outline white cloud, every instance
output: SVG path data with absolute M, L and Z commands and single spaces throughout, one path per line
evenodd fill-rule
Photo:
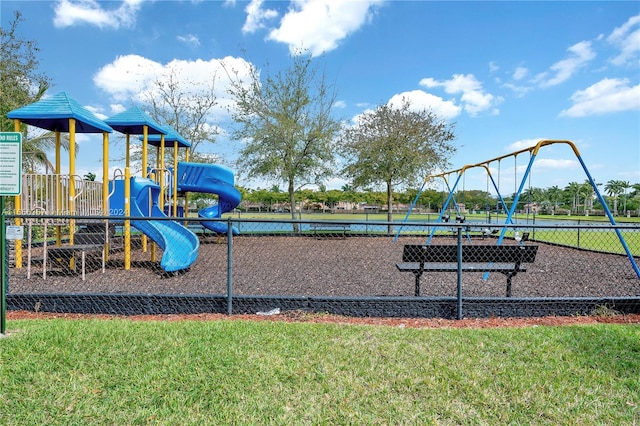
M 125 105 L 121 104 L 111 104 L 109 107 L 111 111 L 110 117 L 111 116 L 117 114 L 126 110 L 127 108 Z
M 505 83 L 503 86 L 513 91 L 517 98 L 518 97 L 522 97 L 532 90 L 534 89 L 532 87 L 515 85 L 516 84 L 510 83 Z
M 127 55 L 117 57 L 113 62 L 104 66 L 94 75 L 93 80 L 96 85 L 107 93 L 112 96 L 114 100 L 121 102 L 125 102 L 131 98 L 138 99 L 140 93 L 150 87 L 155 80 L 162 74 L 164 67 L 162 64 L 137 55 Z
M 512 78 L 517 81 L 518 80 L 520 80 L 527 76 L 528 72 L 528 69 L 524 67 L 517 67 L 513 74 Z
M 313 55 L 319 55 L 337 48 L 339 42 L 357 30 L 370 20 L 376 7 L 382 4 L 383 0 L 293 0 L 289 9 L 280 22 L 280 27 L 269 32 L 267 39 L 288 44 L 290 53 L 294 54 L 302 50 L 308 50 Z
M 117 29 L 123 27 L 132 27 L 135 23 L 137 13 L 141 6 L 143 0 L 125 0 L 115 9 L 103 9 L 102 5 L 106 3 L 100 3 L 94 0 L 59 0 L 54 9 L 55 13 L 53 21 L 55 27 L 67 27 L 82 24 L 94 25 L 100 28 L 108 28 Z
M 266 26 L 265 22 L 278 16 L 277 11 L 270 9 L 262 9 L 263 0 L 252 0 L 245 8 L 245 12 L 247 13 L 247 17 L 242 29 L 242 33 L 252 33 Z
M 630 87 L 628 79 L 612 79 L 606 78 L 583 90 L 577 91 L 571 96 L 571 100 L 575 103 L 570 108 L 562 111 L 559 116 L 580 117 L 592 115 L 597 115 L 615 112 L 634 110 L 640 110 L 640 84 Z
M 346 108 L 347 104 L 346 102 L 342 100 L 337 100 L 333 105 L 334 109 L 335 108 L 343 109 Z
M 89 105 L 84 106 L 84 107 L 95 115 L 100 119 L 103 120 L 107 118 L 109 117 L 103 113 L 102 112 L 102 108 Z
M 562 83 L 569 79 L 576 71 L 585 65 L 596 56 L 595 52 L 591 49 L 591 42 L 587 41 L 582 41 L 571 46 L 567 49 L 569 53 L 568 57 L 553 64 L 550 68 L 550 72 L 544 72 L 535 77 L 535 82 L 539 83 L 541 87 L 551 87 Z
M 615 28 L 613 32 L 607 37 L 607 41 L 620 49 L 620 54 L 610 60 L 615 65 L 622 65 L 631 62 L 635 59 L 637 64 L 637 57 L 640 52 L 640 15 L 635 15 L 627 20 L 622 26 Z
M 427 88 L 436 88 L 440 87 L 444 89 L 446 93 L 453 94 L 461 94 L 460 101 L 464 109 L 469 115 L 474 116 L 483 111 L 491 111 L 494 115 L 499 112 L 496 106 L 504 100 L 500 97 L 494 97 L 494 95 L 484 92 L 481 82 L 477 80 L 473 74 L 456 74 L 449 80 L 439 81 L 432 78 L 425 78 L 421 80 L 419 84 Z
M 500 111 L 496 108 L 491 107 L 502 102 L 503 98 L 496 98 L 492 95 L 483 93 L 484 92 L 476 90 L 463 93 L 461 97 L 461 102 L 464 104 L 464 108 L 471 116 L 475 116 L 479 113 L 485 111 L 491 111 L 492 114 L 496 114 Z
M 524 150 L 534 146 L 541 140 L 545 140 L 547 138 L 534 138 L 532 139 L 522 139 L 514 142 L 507 146 L 507 152 L 512 152 Z
M 198 36 L 196 35 L 190 34 L 188 34 L 184 35 L 178 35 L 176 39 L 186 44 L 196 47 L 200 46 L 200 42 Z
M 132 102 L 143 103 L 145 94 L 155 91 L 154 82 L 161 81 L 171 75 L 181 84 L 181 91 L 193 94 L 208 93 L 215 78 L 214 91 L 218 104 L 212 114 L 227 115 L 227 108 L 231 106 L 233 102 L 228 92 L 230 78 L 224 67 L 234 76 L 236 71 L 239 79 L 246 81 L 251 64 L 240 58 L 228 57 L 206 61 L 198 59 L 194 61 L 174 60 L 166 64 L 162 64 L 137 55 L 120 56 L 110 63 L 101 68 L 93 77 L 94 84 L 108 94 L 113 104 L 128 104 Z
M 478 90 L 482 87 L 481 83 L 471 74 L 464 75 L 460 74 L 454 74 L 451 80 L 438 81 L 432 78 L 425 78 L 420 81 L 420 85 L 430 88 L 437 87 L 443 87 L 447 93 L 453 94 L 463 92 Z
M 445 100 L 439 97 L 421 90 L 415 90 L 413 91 L 405 92 L 395 95 L 389 100 L 388 104 L 394 106 L 400 106 L 406 100 L 410 102 L 412 108 L 419 110 L 425 109 L 430 110 L 439 117 L 445 120 L 449 120 L 459 115 L 462 109 L 461 107 L 456 105 L 454 101 L 449 100 Z
M 570 169 L 574 169 L 579 168 L 580 164 L 577 160 L 563 159 L 555 159 L 543 158 L 537 157 L 532 165 L 533 168 L 538 171 L 543 170 L 549 170 L 554 171 Z

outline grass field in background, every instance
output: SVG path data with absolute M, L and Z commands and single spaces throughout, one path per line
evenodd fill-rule
M 303 213 L 296 213 L 295 218 L 301 220 L 328 220 L 359 221 L 363 220 L 376 221 L 387 221 L 387 213 Z M 259 219 L 282 220 L 292 220 L 291 213 L 259 212 L 233 212 L 222 215 L 225 218 Z M 543 225 L 545 220 L 560 221 L 587 222 L 601 222 L 610 223 L 609 218 L 605 216 L 550 215 L 544 215 L 538 214 L 534 216 L 536 221 L 541 220 Z M 412 213 L 408 219 L 412 221 L 428 221 L 437 222 L 439 215 L 438 213 Z M 480 221 L 485 222 L 488 218 L 486 214 L 482 213 L 465 213 L 466 220 Z M 533 223 L 534 215 L 518 214 L 514 218 L 514 222 L 528 223 Z M 640 223 L 640 218 L 636 217 L 629 218 L 619 216 L 615 217 L 616 223 Z M 504 214 L 498 215 L 492 213 L 490 222 L 504 224 L 506 217 Z M 406 217 L 406 213 L 393 213 L 393 222 L 400 222 L 404 221 Z M 197 218 L 197 212 L 189 215 Z M 455 214 L 451 214 L 451 218 L 454 219 Z
M 122 319 L 100 320 L 53 320 L 8 321 L 9 336 L 0 340 L 0 423 L 8 425 L 129 424 L 538 424 L 638 424 L 640 420 L 640 325 L 596 325 L 491 329 L 418 329 L 391 327 L 221 320 L 217 321 L 139 322 Z
M 570 247 L 620 254 L 625 254 L 624 247 L 620 244 L 619 239 L 615 231 L 590 230 L 585 228 L 579 229 L 563 228 L 539 228 L 530 233 L 530 238 L 536 241 L 562 245 Z M 355 214 L 341 213 L 335 214 L 325 213 L 305 214 L 295 216 L 301 220 L 357 221 L 386 222 L 387 218 L 386 213 L 370 214 Z M 536 224 L 541 226 L 559 221 L 566 222 L 577 225 L 589 221 L 602 222 L 603 226 L 610 223 L 608 217 L 596 216 L 584 216 L 536 215 Z M 248 219 L 279 220 L 291 220 L 290 213 L 235 213 L 225 215 L 225 217 Z M 640 233 L 623 230 L 622 234 L 628 247 L 634 256 L 640 256 Z M 437 222 L 438 214 L 412 214 L 408 220 L 425 223 L 430 222 Z M 521 225 L 520 232 L 529 231 L 525 225 L 534 223 L 532 216 L 527 219 L 526 215 L 519 215 L 514 220 L 514 226 Z M 465 218 L 469 221 L 486 221 L 487 217 L 483 214 L 468 214 Z M 617 218 L 617 223 L 640 223 L 640 218 L 625 218 Z M 502 214 L 499 218 L 494 215 L 491 219 L 491 223 L 503 225 L 507 217 Z M 479 228 L 472 228 L 469 233 L 464 233 L 465 236 L 477 237 L 482 235 Z M 394 222 L 400 225 L 405 221 L 406 215 L 402 214 L 394 214 Z M 436 231 L 434 235 L 451 235 L 451 230 L 444 228 Z M 513 238 L 515 228 L 509 228 L 505 234 L 505 238 Z M 431 232 L 427 227 L 423 232 L 426 236 Z M 369 229 L 368 233 L 377 233 Z M 415 234 L 421 231 L 411 230 Z M 386 231 L 377 231 L 383 233 Z

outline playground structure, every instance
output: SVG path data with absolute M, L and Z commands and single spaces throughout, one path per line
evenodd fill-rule
M 407 222 L 410 215 L 427 183 L 436 178 L 442 178 L 449 192 L 438 217 L 437 222 L 448 221 L 448 215 L 445 215 L 452 200 L 457 214 L 456 221 L 461 224 L 465 220 L 454 197 L 456 191 L 466 172 L 471 169 L 481 168 L 487 171 L 487 189 L 490 181 L 496 193 L 500 204 L 507 214 L 504 223 L 513 225 L 518 203 L 522 194 L 531 178 L 532 167 L 541 148 L 558 144 L 564 144 L 570 146 L 585 174 L 596 196 L 603 207 L 606 215 L 612 225 L 616 226 L 616 222 L 579 152 L 575 144 L 568 140 L 541 140 L 533 146 L 491 159 L 450 171 L 427 176 L 417 194 L 408 211 L 403 224 Z M 500 191 L 500 176 L 497 183 L 491 173 L 491 164 L 497 162 L 499 171 L 501 162 L 508 158 L 513 157 L 516 163 L 518 155 L 529 153 L 529 160 L 519 184 L 515 190 L 511 206 L 507 207 L 505 200 Z M 628 245 L 620 229 L 615 226 L 614 230 L 638 278 L 640 278 L 640 270 Z M 508 227 L 502 227 L 496 242 L 497 246 L 503 243 Z M 425 244 L 430 244 L 437 228 L 433 227 Z M 450 187 L 448 178 L 452 175 L 456 175 L 454 184 Z M 521 236 L 515 230 L 513 238 L 520 241 Z M 393 241 L 397 241 L 402 228 L 401 226 Z M 514 179 L 514 185 L 517 184 L 517 175 Z M 514 174 L 517 174 L 517 167 L 514 167 Z M 471 239 L 467 234 L 467 238 L 470 243 Z
M 103 268 L 109 255 L 116 225 L 122 230 L 122 245 L 125 271 L 131 268 L 132 226 L 142 233 L 142 251 L 147 252 L 147 239 L 151 239 L 151 261 L 156 261 L 156 246 L 163 250 L 160 265 L 166 272 L 174 272 L 187 269 L 198 257 L 199 237 L 177 220 L 185 211 L 178 206 L 179 198 L 186 205 L 188 192 L 204 192 L 218 195 L 218 205 L 203 209 L 198 215 L 203 218 L 220 218 L 223 213 L 233 210 L 240 202 L 240 193 L 234 186 L 234 173 L 224 166 L 188 162 L 190 144 L 170 127 L 160 125 L 136 106 L 102 121 L 63 92 L 55 96 L 34 103 L 10 112 L 7 116 L 14 120 L 15 131 L 20 132 L 22 123 L 56 132 L 55 173 L 23 175 L 23 192 L 14 198 L 14 210 L 23 215 L 44 215 L 47 219 L 32 218 L 16 219 L 16 225 L 21 225 L 23 219 L 28 227 L 28 269 L 31 265 L 31 226 L 43 225 L 44 241 L 43 277 L 46 278 L 47 254 L 66 251 L 70 253 L 69 266 L 75 270 L 76 255 L 81 252 L 83 277 L 85 251 L 101 251 Z M 85 180 L 75 174 L 76 133 L 103 133 L 102 149 L 103 167 L 102 182 Z M 126 142 L 124 170 L 117 169 L 113 176 L 109 177 L 109 136 L 114 130 L 124 134 Z M 130 135 L 140 135 L 142 146 L 142 176 L 131 176 Z M 69 133 L 69 173 L 64 175 L 61 171 L 61 133 Z M 219 234 L 226 234 L 227 226 L 214 221 L 203 221 L 202 225 Z M 23 267 L 22 241 L 16 241 L 15 268 Z M 156 167 L 148 166 L 148 145 L 157 146 Z M 51 250 L 47 246 L 47 227 L 55 227 L 55 241 Z M 164 163 L 165 148 L 173 148 L 173 165 L 167 168 Z M 178 163 L 178 151 L 184 147 L 186 161 Z M 92 242 L 86 241 L 89 235 L 99 237 Z

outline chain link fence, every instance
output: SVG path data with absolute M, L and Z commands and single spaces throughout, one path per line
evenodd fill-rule
M 26 231 L 23 241 L 9 241 L 8 310 L 125 314 L 156 314 L 213 312 L 242 313 L 298 309 L 356 316 L 457 317 L 570 315 L 600 312 L 640 313 L 640 224 L 612 225 L 603 222 L 577 225 L 553 221 L 504 225 L 493 223 L 429 223 L 413 221 L 404 224 L 367 221 L 327 221 L 182 218 L 178 221 L 165 218 L 123 220 L 115 217 L 37 216 L 10 216 L 12 223 L 18 218 Z M 206 221 L 224 222 L 229 236 L 208 231 Z

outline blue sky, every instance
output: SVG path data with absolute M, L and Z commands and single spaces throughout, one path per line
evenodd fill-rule
M 184 78 L 204 87 L 216 76 L 216 91 L 221 107 L 212 114 L 209 123 L 222 131 L 217 143 L 206 150 L 231 163 L 242 145 L 226 136 L 230 128 L 228 112 L 221 106 L 231 105 L 220 62 L 241 70 L 252 64 L 273 71 L 288 64 L 290 52 L 302 48 L 319 57 L 328 77 L 335 81 L 337 92 L 336 115 L 349 123 L 361 113 L 380 104 L 409 98 L 414 106 L 428 108 L 455 125 L 457 153 L 451 160 L 452 169 L 494 158 L 529 146 L 539 139 L 566 139 L 574 142 L 595 180 L 604 184 L 611 179 L 640 183 L 640 3 L 635 1 L 541 2 L 463 2 L 354 0 L 238 1 L 95 1 L 91 0 L 31 1 L 3 0 L 0 4 L 2 26 L 13 20 L 13 11 L 20 10 L 25 20 L 19 27 L 21 37 L 38 42 L 41 71 L 52 79 L 51 95 L 64 91 L 103 119 L 139 103 L 140 94 L 171 67 L 179 67 Z M 542 148 L 535 162 L 530 184 L 537 187 L 564 186 L 571 181 L 581 182 L 586 178 L 572 150 L 564 144 Z M 101 177 L 100 136 L 81 136 L 77 173 L 93 171 Z M 501 163 L 501 184 L 513 189 L 528 161 L 528 155 Z M 466 188 L 487 188 L 483 171 L 468 172 Z M 121 167 L 123 144 L 113 137 L 111 167 Z M 326 183 L 329 188 L 340 188 L 345 182 L 337 178 Z M 266 186 L 265 182 L 240 181 L 247 187 Z M 497 173 L 497 162 L 490 167 Z

